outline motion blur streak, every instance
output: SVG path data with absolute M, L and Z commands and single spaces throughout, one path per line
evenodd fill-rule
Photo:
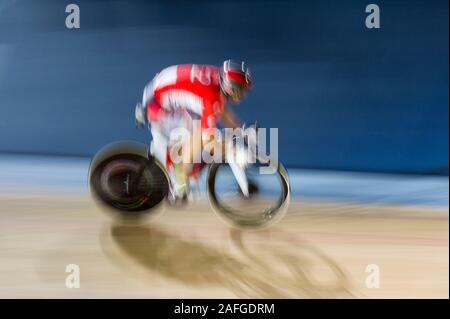
M 217 65 L 229 57 L 247 60 L 254 74 L 254 90 L 236 111 L 247 122 L 258 121 L 263 128 L 277 127 L 280 131 L 280 158 L 286 166 L 390 172 L 448 174 L 448 1 L 402 0 L 383 1 L 381 5 L 381 30 L 367 30 L 364 24 L 366 1 L 299 1 L 217 0 L 175 1 L 120 0 L 116 1 L 78 0 L 81 17 L 81 29 L 70 30 L 65 27 L 65 3 L 58 0 L 0 1 L 0 151 L 79 155 L 92 155 L 102 146 L 119 139 L 137 139 L 147 142 L 148 134 L 134 130 L 133 108 L 147 82 L 165 66 L 183 63 L 208 63 Z
M 212 0 L 173 1 L 121 0 L 76 0 L 81 15 L 79 29 L 67 29 L 65 6 L 73 1 L 49 0 L 0 0 L 0 297 L 183 297 L 255 297 L 336 298 L 449 297 L 449 198 L 448 157 L 449 151 L 448 0 L 400 0 L 376 1 L 381 11 L 381 29 L 365 28 L 367 0 L 316 1 Z M 204 199 L 183 209 L 168 208 L 148 224 L 137 226 L 116 225 L 98 208 L 88 194 L 87 179 L 90 158 L 104 145 L 123 139 L 149 143 L 149 132 L 135 130 L 134 107 L 148 81 L 165 66 L 184 63 L 218 64 L 229 58 L 246 60 L 252 71 L 255 89 L 235 112 L 247 123 L 258 121 L 260 127 L 279 129 L 279 159 L 288 169 L 292 186 L 292 204 L 284 220 L 266 231 L 246 232 L 229 229 L 212 211 Z M 68 289 L 65 285 L 67 264 L 80 266 L 80 288 Z M 367 265 L 379 266 L 380 288 L 367 288 Z
M 230 229 L 215 216 L 208 205 L 202 201 L 183 210 L 168 209 L 161 215 L 156 216 L 147 226 L 123 226 L 112 224 L 87 195 L 85 186 L 88 160 L 41 157 L 9 157 L 1 157 L 0 230 L 2 237 L 0 244 L 0 297 L 231 297 L 334 297 L 345 298 L 390 297 L 448 297 L 448 239 L 448 181 L 421 177 L 408 177 L 408 184 L 415 184 L 417 193 L 432 193 L 437 187 L 443 188 L 439 202 L 433 195 L 426 204 L 425 194 L 419 205 L 401 200 L 406 194 L 392 195 L 390 204 L 383 201 L 383 188 L 392 183 L 381 184 L 382 176 L 366 192 L 367 197 L 351 202 L 319 192 L 311 194 L 315 183 L 323 181 L 323 172 L 294 171 L 292 176 L 306 176 L 310 197 L 298 197 L 285 218 L 275 227 L 265 231 L 245 232 Z M 80 265 L 81 280 L 79 289 L 67 289 L 64 285 L 66 264 Z M 365 285 L 368 264 L 377 264 L 381 271 L 381 286 L 377 289 L 368 289 Z M 350 174 L 334 173 L 334 184 L 337 175 L 342 174 L 338 188 L 365 182 L 363 173 L 361 180 Z M 63 171 L 67 174 L 51 174 Z

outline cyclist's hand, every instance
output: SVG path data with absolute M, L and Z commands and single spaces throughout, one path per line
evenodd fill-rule
M 142 106 L 142 104 L 141 103 L 137 103 L 135 109 L 135 115 L 136 127 L 138 128 L 142 128 L 145 126 L 146 122 L 146 108 Z
M 141 129 L 144 128 L 145 125 L 143 123 L 136 121 L 135 120 L 135 125 L 137 129 Z

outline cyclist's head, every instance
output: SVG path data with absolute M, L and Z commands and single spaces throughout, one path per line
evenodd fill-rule
M 247 91 L 251 89 L 252 85 L 252 81 L 250 71 L 244 62 L 239 62 L 232 60 L 225 60 L 219 72 L 220 76 L 220 85 L 222 90 L 224 94 L 228 97 L 235 103 L 237 103 L 241 101 Z

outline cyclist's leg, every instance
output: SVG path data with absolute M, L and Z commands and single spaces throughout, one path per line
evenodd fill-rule
M 151 153 L 160 163 L 166 167 L 167 157 L 167 151 L 169 143 L 169 139 L 164 133 L 160 125 L 156 122 L 150 122 L 150 129 L 152 137 L 151 150 L 150 148 Z
M 170 147 L 169 145 L 172 168 L 175 195 L 181 198 L 185 198 L 189 193 L 189 175 L 192 169 L 193 158 L 192 153 L 197 150 L 193 150 L 192 135 L 192 118 L 189 113 L 182 110 L 172 113 L 170 118 L 168 120 L 168 126 L 170 130 Z

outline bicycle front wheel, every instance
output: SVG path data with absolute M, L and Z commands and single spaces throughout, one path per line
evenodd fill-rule
M 237 182 L 234 177 L 229 165 L 225 163 L 213 163 L 210 167 L 207 180 L 207 190 L 209 201 L 214 211 L 227 222 L 235 227 L 242 228 L 262 228 L 270 226 L 279 221 L 286 214 L 290 201 L 290 188 L 288 175 L 286 170 L 282 164 L 279 164 L 276 171 L 272 174 L 261 174 L 260 169 L 262 166 L 257 163 L 246 167 L 246 173 L 249 183 L 250 196 L 243 195 Z

